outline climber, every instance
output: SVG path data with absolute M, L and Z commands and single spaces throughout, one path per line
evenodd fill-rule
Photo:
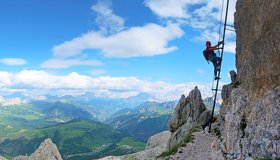
M 212 62 L 214 66 L 214 70 L 215 80 L 219 79 L 219 77 L 217 77 L 217 72 L 220 71 L 221 60 L 223 60 L 215 54 L 214 50 L 223 49 L 218 46 L 224 43 L 223 41 L 219 42 L 218 43 L 217 45 L 213 46 L 211 46 L 211 42 L 210 41 L 206 41 L 206 48 L 203 52 L 203 54 L 207 62 L 210 63 L 207 61 L 211 61 Z

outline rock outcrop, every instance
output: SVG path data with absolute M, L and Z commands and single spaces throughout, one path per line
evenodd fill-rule
M 209 121 L 211 114 L 211 113 L 205 106 L 201 97 L 201 93 L 196 86 L 189 94 L 186 98 L 183 94 L 176 107 L 172 117 L 169 122 L 169 130 L 172 132 L 168 147 L 170 148 L 177 144 L 183 139 L 186 134 L 191 128 L 200 127 L 202 126 L 200 125 L 207 125 Z
M 237 73 L 235 71 L 231 70 L 230 73 L 231 79 L 231 83 L 227 85 L 225 85 L 222 87 L 222 91 L 221 95 L 222 99 L 223 100 L 221 105 L 224 106 L 220 108 L 220 117 L 224 117 L 226 113 L 229 109 L 232 104 L 231 101 L 231 93 L 233 89 L 238 87 L 239 84 L 240 86 L 240 81 L 238 79 Z
M 38 148 L 30 157 L 26 156 L 19 156 L 14 158 L 14 160 L 62 160 L 61 156 L 58 150 L 56 145 L 52 142 L 50 138 L 48 138 L 42 142 Z
M 47 139 L 43 142 L 42 142 L 37 150 L 33 153 L 29 159 L 30 160 L 38 160 L 42 159 L 47 160 L 62 160 L 61 156 L 58 150 L 56 145 L 52 142 L 50 138 Z
M 273 159 L 280 158 L 280 11 L 280 0 L 269 0 L 265 1 L 261 0 L 238 0 L 236 5 L 235 24 L 237 37 L 236 60 L 238 75 L 238 79 L 241 83 L 238 87 L 232 84 L 224 86 L 222 94 L 223 102 L 220 112 L 222 138 L 222 142 L 213 142 L 214 149 L 213 153 L 213 157 L 217 157 L 220 159 L 248 159 L 266 157 Z
M 100 160 L 132 160 L 130 159 L 137 160 L 151 160 L 156 159 L 156 157 L 160 155 L 163 152 L 167 150 L 167 146 L 171 133 L 168 131 L 164 131 L 162 132 L 150 137 L 146 145 L 146 146 L 145 150 L 132 154 L 122 156 L 116 157 L 118 156 L 110 156 L 99 159 Z
M 250 93 L 241 88 L 233 89 L 231 93 L 230 99 L 228 104 L 222 106 L 222 108 L 225 107 L 226 114 L 222 114 L 224 122 L 223 121 L 222 137 L 223 141 L 222 144 L 223 152 L 227 155 L 226 159 L 244 159 L 250 157 L 269 157 L 273 158 L 280 157 L 280 117 L 280 87 L 276 87 L 278 88 L 272 90 L 267 94 L 263 97 L 253 102 L 249 95 Z

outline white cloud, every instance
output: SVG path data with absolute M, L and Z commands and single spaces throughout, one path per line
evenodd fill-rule
M 17 73 L 12 73 L 4 72 L 0 73 L 0 94 L 3 95 L 15 93 L 17 92 L 22 93 L 31 97 L 44 97 L 44 95 L 56 95 L 60 96 L 65 95 L 81 95 L 90 92 L 96 96 L 112 98 L 125 98 L 139 94 L 137 93 L 145 92 L 150 94 L 155 97 L 155 100 L 162 101 L 173 100 L 177 100 L 181 94 L 187 94 L 196 86 L 198 86 L 204 98 L 205 97 L 212 96 L 211 89 L 211 83 L 193 83 L 191 82 L 183 84 L 179 84 L 175 85 L 163 82 L 154 82 L 146 81 L 132 77 L 116 77 L 106 76 L 94 78 L 89 76 L 81 75 L 77 73 L 73 72 L 67 75 L 60 76 L 51 74 L 44 71 L 32 70 L 24 70 Z M 8 83 L 10 85 L 4 85 Z
M 12 85 L 12 76 L 11 78 L 12 74 L 8 73 L 9 72 L 0 71 L 0 87 L 2 88 L 3 87 L 7 87 Z
M 145 3 L 154 13 L 161 17 L 168 18 L 190 18 L 191 15 L 190 14 L 186 12 L 188 5 L 197 3 L 200 0 L 175 0 L 177 1 L 171 0 L 146 0 Z
M 5 65 L 12 66 L 16 66 L 23 65 L 27 64 L 27 61 L 23 59 L 17 58 L 3 58 L 5 59 L 0 59 L 0 63 L 1 63 Z
M 156 15 L 169 21 L 170 18 L 185 25 L 195 28 L 202 34 L 193 38 L 199 42 L 204 42 L 208 40 L 213 42 L 218 42 L 219 38 L 220 20 L 222 9 L 222 1 L 212 0 L 176 0 L 178 1 L 170 0 L 146 0 L 145 3 Z M 226 42 L 225 51 L 228 52 L 235 53 L 235 34 L 227 34 L 225 42 Z M 233 25 L 236 0 L 231 0 L 229 4 L 228 17 L 227 24 Z M 225 13 L 226 7 L 226 1 L 224 0 L 222 23 L 220 36 L 220 40 L 222 39 L 223 27 Z
M 236 43 L 234 42 L 232 42 L 228 41 L 230 42 L 226 43 L 224 50 L 225 52 L 236 53 L 236 49 L 235 51 L 236 47 Z
M 99 66 L 103 64 L 103 63 L 97 60 L 92 60 L 76 59 L 51 59 L 46 61 L 41 64 L 41 67 L 46 68 L 68 68 L 72 66 L 78 66 L 76 65 L 84 66 L 82 65 L 91 66 Z
M 5 100 L 3 96 L 0 96 L 0 103 L 5 101 Z
M 107 71 L 103 69 L 95 69 L 91 71 L 91 74 L 94 75 L 100 75 L 106 73 Z
M 152 56 L 166 54 L 177 49 L 177 47 L 169 44 L 169 42 L 183 36 L 184 32 L 177 23 L 168 23 L 165 25 L 160 25 L 152 23 L 142 26 L 138 26 L 127 28 L 124 25 L 124 19 L 121 17 L 114 14 L 111 8 L 111 4 L 109 0 L 103 1 L 100 0 L 90 8 L 97 13 L 96 22 L 99 26 L 99 31 L 91 31 L 70 40 L 57 45 L 52 48 L 53 56 L 52 58 L 44 62 L 41 66 L 47 68 L 67 68 L 76 65 L 94 65 L 95 63 L 90 60 L 90 61 L 81 60 L 81 57 L 85 56 L 84 50 L 99 50 L 104 56 L 112 58 L 126 58 L 135 57 Z
M 182 36 L 184 33 L 177 24 L 169 24 L 165 27 L 155 24 L 148 24 L 142 27 L 133 27 L 127 30 L 108 36 L 103 35 L 97 32 L 90 32 L 82 36 L 66 42 L 62 44 L 55 46 L 53 50 L 54 57 L 63 58 L 71 57 L 81 55 L 83 50 L 90 49 L 100 49 L 104 55 L 104 56 L 118 58 L 124 58 L 146 56 L 151 56 L 163 54 L 176 50 L 176 46 L 168 46 L 169 41 L 173 40 Z
M 195 40 L 203 42 L 207 41 L 216 42 L 217 42 L 219 38 L 219 34 L 215 32 L 210 32 L 209 30 L 205 30 L 201 33 L 203 34 L 200 36 L 195 37 Z M 211 45 L 215 45 L 214 43 Z
M 111 8 L 111 2 L 107 0 L 99 0 L 96 5 L 94 5 L 90 8 L 97 13 L 96 23 L 98 24 L 101 32 L 105 34 L 110 34 L 119 32 L 124 29 L 124 19 L 121 17 L 114 14 Z
M 2 104 L 2 105 L 6 107 L 7 106 L 18 105 L 23 103 L 21 99 L 22 98 L 17 97 L 15 98 L 8 99 L 0 103 Z

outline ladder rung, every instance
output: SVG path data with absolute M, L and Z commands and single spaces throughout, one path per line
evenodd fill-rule
M 236 26 L 232 25 L 226 24 L 226 26 L 229 26 L 234 28 Z
M 226 29 L 226 30 L 235 32 L 235 30 L 231 29 Z

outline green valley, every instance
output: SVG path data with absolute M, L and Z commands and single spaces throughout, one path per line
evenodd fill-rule
M 125 109 L 120 111 L 115 114 L 109 119 L 108 119 L 107 123 L 115 128 L 120 131 L 127 134 L 132 136 L 137 139 L 141 140 L 145 142 L 147 141 L 149 137 L 162 131 L 167 130 L 168 130 L 167 126 L 169 119 L 170 119 L 173 112 L 174 107 L 176 103 L 174 102 L 166 103 L 148 102 L 147 102 L 140 105 L 135 109 Z
M 43 140 L 47 138 L 51 138 L 58 148 L 64 159 L 73 160 L 83 159 L 84 160 L 101 157 L 108 155 L 119 155 L 131 153 L 144 149 L 145 145 L 144 143 L 127 136 L 120 132 L 115 130 L 109 126 L 92 120 L 77 119 L 65 123 L 57 124 L 53 126 L 38 129 L 34 129 L 27 131 L 22 132 L 5 139 L 0 142 L 0 155 L 6 155 L 13 156 L 29 154 L 35 151 L 35 150 Z
M 8 137 L 16 133 L 24 131 L 35 128 L 39 128 L 51 125 L 58 123 L 65 122 L 78 118 L 92 119 L 92 117 L 89 113 L 78 107 L 72 104 L 59 102 L 60 101 L 50 102 L 39 101 L 28 104 L 24 104 L 5 107 L 0 107 L 0 127 L 2 128 L 0 131 L 0 138 Z

